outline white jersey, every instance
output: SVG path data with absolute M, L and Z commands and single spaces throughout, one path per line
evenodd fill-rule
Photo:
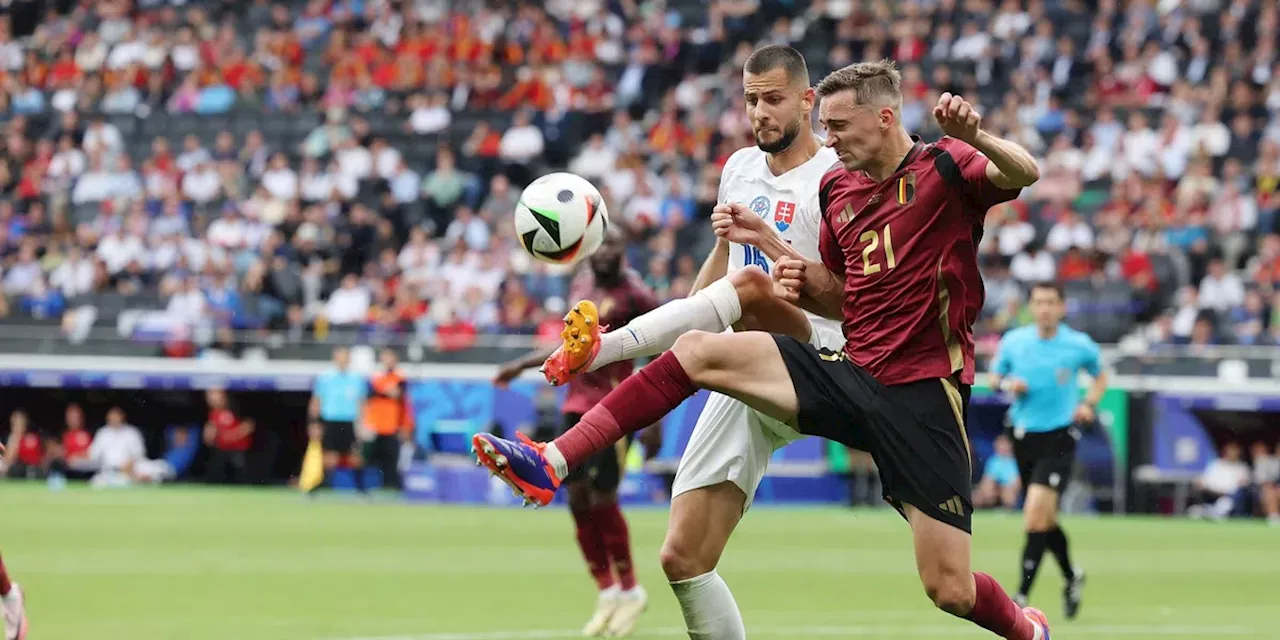
M 823 145 L 812 158 L 780 176 L 775 176 L 767 164 L 767 154 L 755 146 L 741 148 L 729 157 L 722 171 L 718 199 L 722 203 L 738 202 L 765 219 L 781 238 L 810 260 L 822 261 L 818 246 L 822 215 L 819 203 L 819 190 L 822 177 L 838 160 L 835 151 Z M 771 273 L 772 263 L 758 248 L 734 243 L 730 248 L 728 273 L 754 264 Z M 808 313 L 815 329 L 839 328 L 839 322 Z

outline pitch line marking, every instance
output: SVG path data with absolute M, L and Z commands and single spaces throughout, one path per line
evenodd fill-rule
M 936 637 L 940 634 L 957 633 L 956 625 L 893 626 L 889 625 L 821 625 L 823 626 L 769 627 L 751 629 L 752 635 L 775 637 L 815 636 L 826 637 Z M 1185 637 L 1256 636 L 1260 633 L 1253 628 L 1233 626 L 1154 625 L 1070 625 L 1063 628 L 1070 629 L 1072 637 L 1093 636 L 1117 636 L 1160 635 Z M 513 631 L 460 632 L 330 638 L 324 640 L 543 640 L 580 637 L 580 630 L 511 630 Z M 682 627 L 637 629 L 637 637 L 683 637 L 688 632 Z

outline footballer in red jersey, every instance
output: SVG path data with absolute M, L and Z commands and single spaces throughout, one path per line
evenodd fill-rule
M 575 524 L 578 543 L 600 591 L 596 609 L 583 631 L 587 636 L 607 635 L 618 637 L 629 635 L 647 605 L 647 595 L 635 581 L 628 527 L 617 502 L 617 491 L 623 475 L 626 444 L 601 450 L 563 479 L 568 488 L 569 508 Z M 609 230 L 601 247 L 589 259 L 590 268 L 577 276 L 571 286 L 571 295 L 596 308 L 588 310 L 577 305 L 569 311 L 569 315 L 581 320 L 585 313 L 598 318 L 601 326 L 622 326 L 657 307 L 659 302 L 637 273 L 625 267 L 623 238 L 615 231 Z M 626 360 L 613 363 L 593 372 L 581 374 L 571 380 L 561 410 L 567 430 L 634 371 L 633 360 Z M 536 351 L 501 368 L 495 382 L 504 385 L 524 371 L 544 364 L 555 352 L 548 349 Z M 575 325 L 566 317 L 566 326 Z
M 901 77 L 892 61 L 858 63 L 833 72 L 818 85 L 820 119 L 842 166 L 824 179 L 819 195 L 825 207 L 820 261 L 810 261 L 762 228 L 761 219 L 741 204 L 713 215 L 713 227 L 731 242 L 754 245 L 773 261 L 777 295 L 824 316 L 843 319 L 848 345 L 843 352 L 823 350 L 789 336 L 759 332 L 685 333 L 668 351 L 619 386 L 562 436 L 547 444 L 487 440 L 484 458 L 515 488 L 544 502 L 568 471 L 617 440 L 659 419 L 701 388 L 722 392 L 807 434 L 823 436 L 871 452 L 880 471 L 885 498 L 909 520 L 923 589 L 937 607 L 1010 640 L 1049 640 L 1049 624 L 1040 610 L 1019 607 L 990 575 L 970 570 L 971 473 L 965 422 L 968 385 L 973 379 L 971 326 L 984 294 L 976 260 L 980 225 L 988 207 L 1013 198 L 1040 177 L 1036 161 L 1023 147 L 983 131 L 978 111 L 962 98 L 944 92 L 932 112 L 946 138 L 931 146 L 911 137 L 901 122 Z

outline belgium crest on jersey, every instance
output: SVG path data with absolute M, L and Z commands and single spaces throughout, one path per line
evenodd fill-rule
M 913 172 L 908 172 L 907 174 L 898 179 L 896 194 L 896 198 L 899 205 L 905 205 L 911 202 L 914 197 L 915 191 L 915 176 Z

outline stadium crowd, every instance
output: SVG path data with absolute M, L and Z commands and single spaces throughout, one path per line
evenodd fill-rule
M 894 58 L 903 71 L 903 120 L 926 138 L 937 137 L 928 109 L 941 91 L 959 92 L 982 106 L 986 126 L 1031 148 L 1042 161 L 1043 179 L 1016 201 L 989 212 L 982 244 L 988 293 L 981 331 L 989 337 L 1025 320 L 1024 284 L 1058 278 L 1085 301 L 1098 290 L 1118 291 L 1125 322 L 1115 323 L 1116 308 L 1077 301 L 1073 324 L 1101 317 L 1100 340 L 1131 334 L 1151 344 L 1280 343 L 1280 66 L 1277 4 L 1255 0 L 970 0 L 710 0 L 555 0 L 545 3 L 420 0 L 198 1 L 104 0 L 97 2 L 11 2 L 0 20 L 0 283 L 0 313 L 76 327 L 83 311 L 114 295 L 148 311 L 133 326 L 208 337 L 227 330 L 272 330 L 299 342 L 340 327 L 376 336 L 416 334 L 457 349 L 488 333 L 554 333 L 566 300 L 566 273 L 532 261 L 520 250 L 508 221 L 522 185 L 539 172 L 563 167 L 594 180 L 606 195 L 613 220 L 632 234 L 631 264 L 666 298 L 684 295 L 711 240 L 704 222 L 716 197 L 719 168 L 733 150 L 754 143 L 740 93 L 741 64 L 757 44 L 790 43 L 807 53 L 813 78 L 858 59 Z

